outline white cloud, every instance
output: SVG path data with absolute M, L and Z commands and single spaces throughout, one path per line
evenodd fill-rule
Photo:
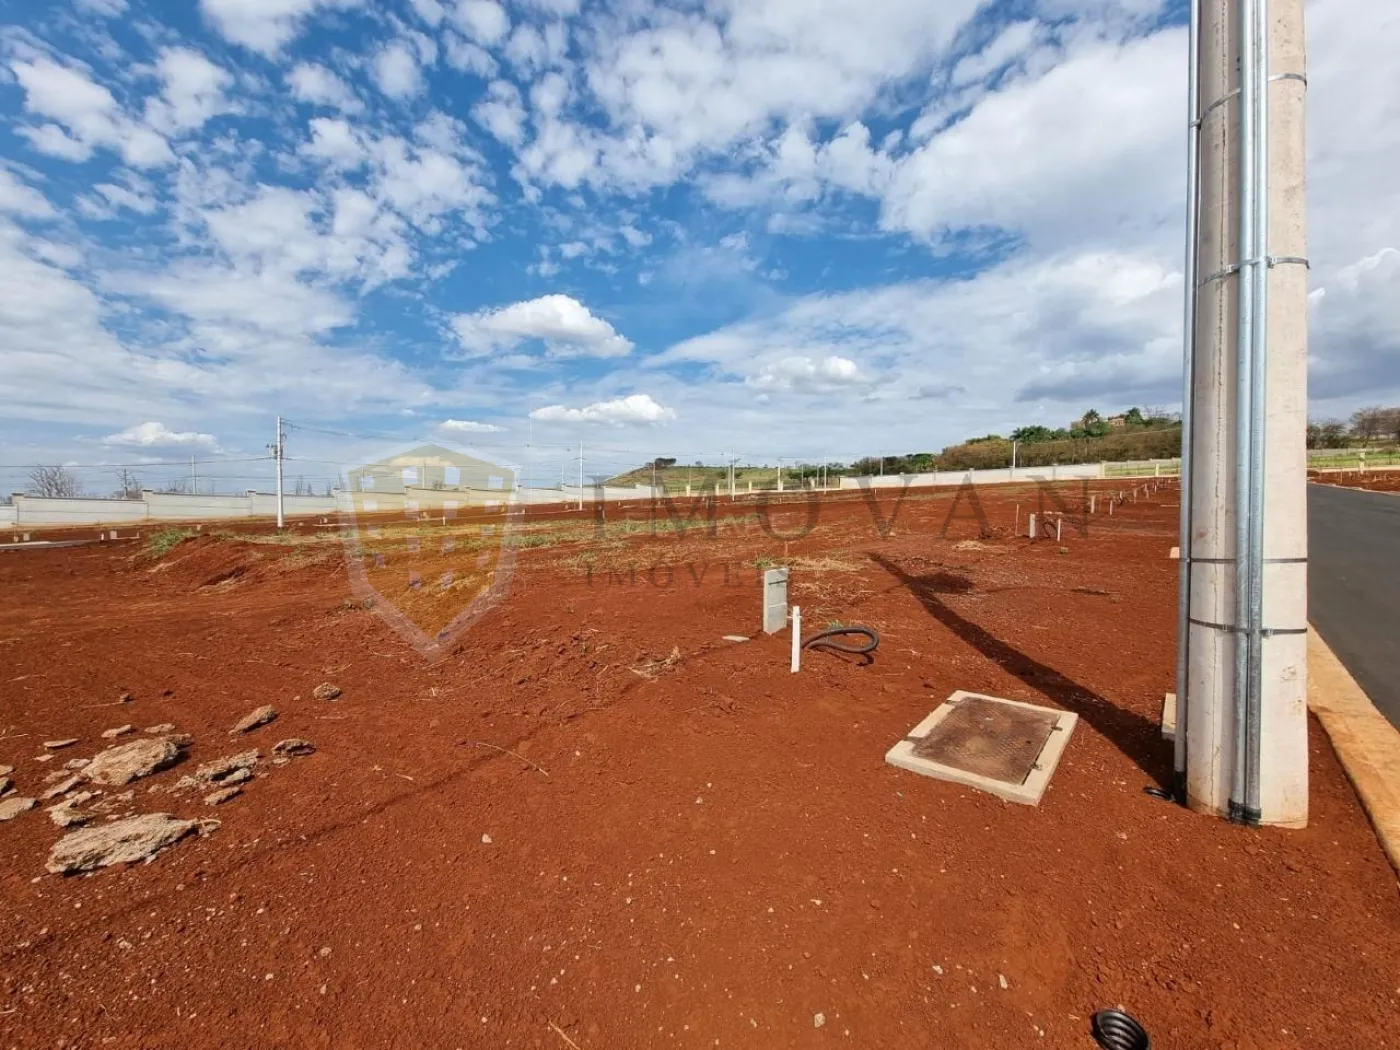
M 443 20 L 446 15 L 446 10 L 438 0 L 410 0 L 410 5 L 421 20 L 431 27 L 437 27 Z
M 403 41 L 394 41 L 381 48 L 373 60 L 373 74 L 375 83 L 386 96 L 401 101 L 421 94 L 426 86 L 413 50 Z
M 961 228 L 991 227 L 1023 231 L 1037 248 L 1052 249 L 1107 236 L 1119 241 L 1160 226 L 1180 213 L 1184 184 L 1179 114 L 1184 108 L 1185 31 L 1174 27 L 1122 45 L 1095 41 L 1082 45 L 1065 61 L 1037 79 L 1023 79 L 984 97 L 971 113 L 901 161 L 883 198 L 881 226 L 933 240 Z M 1097 90 L 1105 82 L 1117 85 L 1114 91 Z
M 606 321 L 593 315 L 583 304 L 566 295 L 554 294 L 492 310 L 485 310 L 470 315 L 460 314 L 452 319 L 452 326 L 461 345 L 472 354 L 484 354 L 496 350 L 511 349 L 528 340 L 542 340 L 550 355 L 558 357 L 582 355 L 601 357 L 616 357 L 628 355 L 633 348 L 632 342 L 622 336 Z
M 510 20 L 502 5 L 492 0 L 458 0 L 452 16 L 454 21 L 470 38 L 487 47 L 494 46 L 505 38 L 510 29 Z
M 494 77 L 499 67 L 496 61 L 487 50 L 449 30 L 444 35 L 445 54 L 448 65 L 459 71 L 472 73 L 483 78 Z
M 480 422 L 448 418 L 437 424 L 437 429 L 444 432 L 463 433 L 488 433 L 501 432 L 503 428 L 496 425 Z
M 127 0 L 75 0 L 75 6 L 82 10 L 104 17 L 114 17 L 123 13 L 127 10 Z
M 141 215 L 152 215 L 158 209 L 159 203 L 147 188 L 136 188 L 108 183 L 99 183 L 94 186 L 94 190 L 100 194 L 112 208 L 120 209 L 124 208 Z
M 308 125 L 311 132 L 311 139 L 300 146 L 300 152 L 336 167 L 353 168 L 360 166 L 367 158 L 367 151 L 364 144 L 348 122 L 337 118 L 318 118 L 311 119 Z
M 530 416 L 537 420 L 549 422 L 579 422 L 617 424 L 634 423 L 658 423 L 676 419 L 674 410 L 660 404 L 647 394 L 634 394 L 626 397 L 592 403 L 579 408 L 571 408 L 558 404 L 541 407 L 531 412 Z
M 80 162 L 89 159 L 94 152 L 93 147 L 72 137 L 56 124 L 44 124 L 36 126 L 21 126 L 17 128 L 18 133 L 30 142 L 32 147 L 43 154 L 66 160 Z
M 869 382 L 853 360 L 836 354 L 816 359 L 807 356 L 795 355 L 781 358 L 777 362 L 763 366 L 756 374 L 747 378 L 746 383 L 762 391 L 773 392 L 824 393 L 861 386 Z
M 527 114 L 522 103 L 520 93 L 513 82 L 497 79 L 490 84 L 485 98 L 472 109 L 472 117 L 495 137 L 506 145 L 519 146 L 524 139 Z
M 346 82 L 325 67 L 314 63 L 302 62 L 295 66 L 287 75 L 287 80 L 296 99 L 309 104 L 329 106 L 348 114 L 359 113 L 364 107 Z
M 211 118 L 222 113 L 236 112 L 239 108 L 223 95 L 232 82 L 230 74 L 197 51 L 183 47 L 163 48 L 155 64 L 162 83 L 161 98 L 147 100 L 146 120 L 154 128 L 168 135 L 174 135 L 198 129 Z
M 23 217 L 41 219 L 53 217 L 56 213 L 49 201 L 42 193 L 21 181 L 4 167 L 0 167 L 0 213 L 6 213 Z
M 225 39 L 271 57 L 298 34 L 309 17 L 323 9 L 358 7 L 359 0 L 200 0 L 201 10 Z
M 31 113 L 57 121 L 67 129 L 66 135 L 49 125 L 41 126 L 29 138 L 38 147 L 50 146 L 48 152 L 71 159 L 86 159 L 95 147 L 105 147 L 118 151 L 127 163 L 139 167 L 159 166 L 172 162 L 174 158 L 164 138 L 149 128 L 129 118 L 108 89 L 95 83 L 78 70 L 41 57 L 31 61 L 14 61 L 11 67 L 26 96 L 25 107 Z
M 172 431 L 159 421 L 148 421 L 130 427 L 120 432 L 108 435 L 100 440 L 103 444 L 142 447 L 197 447 L 212 448 L 218 445 L 213 435 L 191 431 Z

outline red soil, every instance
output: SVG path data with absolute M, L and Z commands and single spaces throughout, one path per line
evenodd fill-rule
M 271 771 L 218 811 L 145 787 L 172 784 L 180 768 L 137 784 L 139 808 L 221 818 L 221 828 L 138 866 L 70 879 L 44 874 L 43 859 L 60 832 L 39 809 L 0 827 L 0 1045 L 8 1047 L 533 1047 L 623 1050 L 648 1047 L 1090 1047 L 1089 1014 L 1123 1003 L 1165 1048 L 1375 1048 L 1400 1046 L 1400 909 L 1395 880 L 1321 730 L 1312 727 L 1312 825 L 1304 831 L 1243 830 L 1143 795 L 1171 766 L 1156 722 L 1172 677 L 1176 492 L 1166 489 L 1046 544 L 1010 536 L 1014 501 L 1034 510 L 1034 492 L 979 492 L 985 523 L 948 492 L 907 500 L 883 537 L 893 501 L 828 500 L 807 539 L 771 539 L 750 520 L 717 531 L 521 549 L 510 594 L 430 663 L 351 597 L 340 552 L 198 539 L 153 562 L 136 544 L 0 553 L 0 757 L 25 795 L 42 789 L 41 740 L 80 736 L 64 755 L 92 755 L 106 727 L 171 721 L 195 737 L 191 763 L 296 735 L 315 741 L 317 754 Z M 1071 708 L 1083 716 L 1041 807 L 1029 809 L 884 765 L 883 752 L 958 687 Z M 786 634 L 733 645 L 719 636 L 758 630 L 757 556 L 795 560 L 793 597 L 812 628 L 834 620 L 875 625 L 883 638 L 872 664 L 809 652 L 801 675 L 788 674 Z M 271 701 L 282 717 L 235 744 L 225 733 L 240 714 Z M 800 504 L 774 512 L 775 531 L 786 533 L 806 517 Z M 322 680 L 345 690 L 335 704 L 310 698 Z
M 1344 487 L 1386 492 L 1400 492 L 1400 470 L 1383 470 L 1381 471 L 1363 471 L 1311 472 L 1309 478 L 1320 483 Z

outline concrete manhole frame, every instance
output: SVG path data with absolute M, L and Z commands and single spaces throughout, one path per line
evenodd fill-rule
M 1046 707 L 958 689 L 886 753 L 885 762 L 922 775 L 967 786 L 993 794 L 1007 801 L 1034 806 L 1039 804 L 1063 754 L 1078 720 L 1077 714 Z M 1018 784 L 995 779 L 922 757 L 915 753 L 916 746 L 957 709 L 963 699 L 979 699 L 1054 716 L 1055 723 L 1024 782 Z

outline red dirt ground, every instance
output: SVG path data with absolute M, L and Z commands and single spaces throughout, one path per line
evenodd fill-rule
M 42 740 L 81 737 L 64 755 L 93 755 L 110 725 L 173 722 L 195 738 L 188 766 L 244 747 L 307 736 L 319 751 L 251 782 L 244 796 L 211 812 L 193 797 L 163 794 L 181 768 L 137 783 L 138 808 L 220 818 L 222 827 L 141 865 L 71 879 L 44 874 L 43 861 L 60 832 L 39 809 L 0 827 L 0 1047 L 640 1048 L 677 1047 L 1091 1048 L 1090 1013 L 1120 1003 L 1141 1019 L 1160 1048 L 1400 1047 L 1400 901 L 1395 880 L 1321 730 L 1312 726 L 1312 825 L 1304 831 L 1243 830 L 1143 795 L 1171 766 L 1156 720 L 1172 678 L 1176 495 L 1169 487 L 1046 544 L 1012 536 L 1013 502 L 1034 510 L 1033 491 L 979 492 L 986 522 L 948 491 L 907 499 L 882 537 L 893 502 L 828 501 L 807 539 L 770 538 L 750 519 L 722 525 L 716 538 L 641 535 L 522 548 L 509 596 L 430 664 L 351 596 L 339 549 L 195 539 L 155 561 L 136 543 L 0 554 L 0 757 L 25 795 L 42 789 Z M 884 765 L 883 752 L 958 687 L 1066 707 L 1083 716 L 1040 808 L 1022 807 Z M 758 630 L 757 556 L 794 562 L 794 595 L 810 628 L 838 620 L 875 625 L 884 639 L 872 664 L 809 652 L 800 676 L 787 673 L 787 634 L 734 645 L 720 635 Z M 247 709 L 271 701 L 281 718 L 235 743 L 226 731 Z M 806 514 L 800 504 L 773 512 L 774 531 L 793 531 Z M 313 701 L 311 689 L 329 679 L 345 691 L 336 703 Z
M 1386 471 L 1344 471 L 1320 473 L 1315 472 L 1309 477 L 1316 482 L 1342 487 L 1367 489 L 1371 491 L 1400 492 L 1400 469 Z

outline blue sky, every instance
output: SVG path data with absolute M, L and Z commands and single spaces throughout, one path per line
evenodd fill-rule
M 1185 38 L 1182 5 L 1145 0 L 943 0 L 515 0 L 199 0 L 0 2 L 0 305 L 1 483 L 19 488 L 25 463 L 73 462 L 95 493 L 113 487 L 118 464 L 137 464 L 147 485 L 185 473 L 190 455 L 223 491 L 266 484 L 273 417 L 293 419 L 289 453 L 316 484 L 383 442 L 435 438 L 482 446 L 556 481 L 582 440 L 589 473 L 612 473 L 660 454 L 717 463 L 729 451 L 753 462 L 935 449 L 968 435 L 1140 404 L 1174 406 L 1178 399 Z M 1400 395 L 1400 192 L 1397 188 L 1400 16 L 1386 4 L 1310 2 L 1313 412 L 1323 416 Z

